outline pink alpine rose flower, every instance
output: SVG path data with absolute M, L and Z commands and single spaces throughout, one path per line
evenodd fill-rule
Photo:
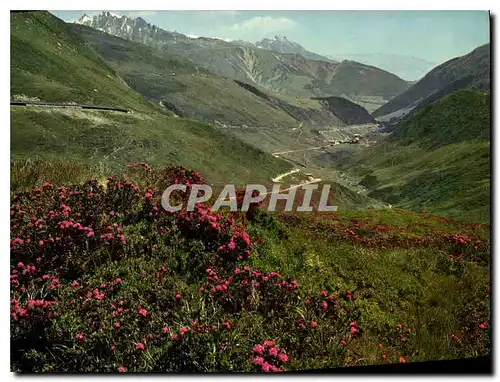
M 267 372 L 271 371 L 270 370 L 270 366 L 271 366 L 269 363 L 265 362 L 261 365 L 262 371 Z
M 289 359 L 288 355 L 284 354 L 285 353 L 280 353 L 278 356 L 278 357 L 283 363 L 287 363 L 289 360 Z
M 257 356 L 252 359 L 252 363 L 257 366 L 258 366 L 262 365 L 265 361 L 263 357 L 261 357 Z
M 271 357 L 275 357 L 277 356 L 279 352 L 277 348 L 273 347 L 271 347 L 268 351 L 269 355 L 273 356 Z
M 253 351 L 258 354 L 261 355 L 263 354 L 265 349 L 263 345 L 258 344 L 253 347 Z

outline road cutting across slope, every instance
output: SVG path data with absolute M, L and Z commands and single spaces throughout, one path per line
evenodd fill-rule
M 296 185 L 291 186 L 288 188 L 281 190 L 281 189 L 277 191 L 269 191 L 262 195 L 267 196 L 272 194 L 276 194 L 289 191 L 306 185 L 317 183 L 322 181 L 322 179 L 320 178 L 316 178 Z M 233 200 L 237 199 L 237 197 L 230 197 L 229 200 Z

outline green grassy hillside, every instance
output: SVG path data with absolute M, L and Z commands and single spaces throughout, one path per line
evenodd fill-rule
M 22 95 L 39 98 L 43 101 L 88 103 L 98 105 L 119 106 L 136 110 L 151 112 L 161 112 L 160 108 L 156 107 L 145 100 L 143 96 L 131 90 L 110 65 L 91 48 L 87 42 L 72 32 L 67 24 L 45 11 L 35 12 L 11 12 L 11 96 Z
M 488 91 L 490 88 L 490 44 L 485 44 L 475 49 L 468 54 L 460 57 L 456 57 L 436 67 L 420 80 L 406 91 L 400 94 L 372 113 L 374 116 L 379 117 L 395 112 L 398 110 L 416 106 L 422 104 L 427 104 L 445 95 L 461 89 L 467 88 L 479 91 Z
M 490 95 L 469 90 L 462 90 L 441 99 L 404 119 L 386 141 L 367 149 L 358 157 L 353 157 L 343 161 L 344 167 L 351 172 L 358 175 L 361 182 L 370 189 L 369 195 L 402 207 L 419 210 L 424 209 L 442 215 L 468 220 L 489 221 L 490 215 L 490 173 L 491 169 L 490 150 Z
M 117 71 L 63 22 L 47 12 L 22 12 L 11 14 L 12 34 L 11 80 L 12 84 L 11 95 L 37 97 L 44 101 L 77 102 L 104 105 L 115 105 L 131 109 L 135 113 L 129 114 L 73 109 L 11 107 L 11 155 L 13 159 L 39 158 L 44 159 L 70 158 L 89 165 L 98 165 L 115 170 L 132 161 L 147 161 L 158 164 L 181 164 L 202 169 L 210 180 L 240 182 L 266 180 L 288 170 L 291 165 L 209 126 L 193 120 L 167 116 L 164 108 L 148 101 L 140 94 L 129 87 Z M 209 99 L 217 98 L 223 92 L 212 87 L 205 96 Z M 234 84 L 234 88 L 239 90 L 250 99 L 257 97 Z M 173 60 L 174 65 L 180 64 L 179 69 L 189 71 L 190 67 Z M 152 61 L 152 65 L 168 65 L 167 60 Z M 265 110 L 275 110 L 269 107 L 264 110 L 256 110 L 266 118 Z M 292 118 L 283 112 L 284 118 L 293 122 Z M 152 60 L 154 56 L 145 56 L 145 60 Z M 134 57 L 130 57 L 130 65 L 134 65 Z
M 43 158 L 69 158 L 89 164 L 101 164 L 116 171 L 132 161 L 147 161 L 153 164 L 180 164 L 193 168 L 202 168 L 211 182 L 231 181 L 237 183 L 260 181 L 266 181 L 280 173 L 288 171 L 291 165 L 243 142 L 231 137 L 217 129 L 192 120 L 163 116 L 150 117 L 143 115 L 128 115 L 98 111 L 40 110 L 11 107 L 11 155 L 12 159 Z
M 490 115 L 491 111 L 491 93 L 479 93 L 465 88 L 442 98 L 436 102 L 412 114 L 411 118 L 406 118 L 394 132 L 388 140 L 404 144 L 419 142 L 423 145 L 435 148 L 454 143 L 475 140 L 489 141 L 491 125 Z

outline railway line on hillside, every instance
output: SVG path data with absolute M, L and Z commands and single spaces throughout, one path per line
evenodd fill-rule
M 51 102 L 31 101 L 10 101 L 10 106 L 22 106 L 29 107 L 27 106 L 42 107 L 64 107 L 71 108 L 90 109 L 95 110 L 114 111 L 126 113 L 130 113 L 133 111 L 126 109 L 114 107 L 93 105 L 82 104 L 64 103 Z

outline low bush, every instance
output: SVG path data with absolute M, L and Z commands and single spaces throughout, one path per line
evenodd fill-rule
M 278 270 L 262 270 L 253 265 L 252 253 L 263 250 L 267 244 L 262 237 L 250 237 L 245 217 L 232 213 L 213 213 L 208 204 L 198 204 L 194 211 L 167 212 L 161 208 L 160 200 L 163 188 L 173 183 L 194 184 L 204 182 L 197 172 L 179 166 L 156 171 L 144 163 L 130 166 L 121 177 L 109 177 L 105 185 L 93 178 L 81 184 L 58 186 L 49 183 L 11 195 L 11 362 L 13 372 L 81 372 L 185 372 L 243 371 L 276 372 L 357 364 L 360 357 L 359 348 L 366 349 L 366 340 L 373 336 L 363 324 L 367 296 L 331 282 L 327 289 L 317 284 L 317 290 L 303 290 L 296 279 L 282 276 Z M 405 362 L 419 355 L 412 328 L 400 325 L 386 327 L 378 348 L 369 345 L 377 355 L 370 362 Z M 485 313 L 471 304 L 468 315 L 469 322 L 476 327 L 454 335 L 458 344 L 468 347 L 469 352 L 488 352 L 489 327 Z M 366 246 L 405 246 L 409 243 L 388 238 L 380 227 L 372 238 L 354 229 L 335 225 L 327 234 L 340 240 Z M 446 249 L 462 260 L 482 262 L 486 248 L 483 242 L 458 235 L 447 235 Z M 299 224 L 292 217 L 272 216 L 257 209 L 252 215 L 252 226 L 282 239 L 288 236 L 287 225 Z M 315 235 L 325 228 L 318 223 L 307 228 Z M 411 245 L 433 245 L 432 236 L 429 242 L 412 239 Z

